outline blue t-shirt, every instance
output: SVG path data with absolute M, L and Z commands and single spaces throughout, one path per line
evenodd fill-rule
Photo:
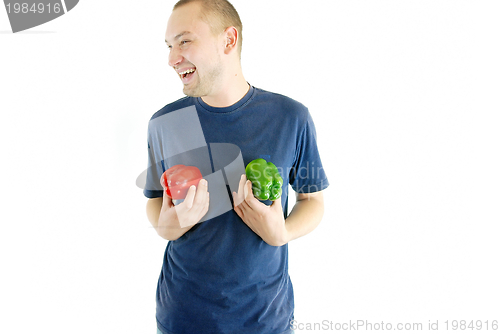
M 157 287 L 157 309 L 156 316 L 158 328 L 165 334 L 202 333 L 272 334 L 289 333 L 294 310 L 293 288 L 288 272 L 288 245 L 278 247 L 270 246 L 251 230 L 227 204 L 232 205 L 231 191 L 229 176 L 231 168 L 240 176 L 244 170 L 244 166 L 254 159 L 263 158 L 274 163 L 282 175 L 284 182 L 281 200 L 285 217 L 287 217 L 288 183 L 296 192 L 305 193 L 320 191 L 328 187 L 328 180 L 322 166 L 316 142 L 315 128 L 307 107 L 287 97 L 250 86 L 248 93 L 234 105 L 223 108 L 210 107 L 199 98 L 186 97 L 167 105 L 153 115 L 148 126 L 149 167 L 144 195 L 149 198 L 161 197 L 163 193 L 158 181 L 164 170 L 179 162 L 196 161 L 203 175 L 218 175 L 227 185 L 224 193 L 209 180 L 210 206 L 218 209 L 209 218 L 194 226 L 180 238 L 167 244 L 162 268 Z M 231 146 L 221 146 L 225 158 L 215 158 L 218 144 Z M 232 166 L 224 169 L 221 165 Z

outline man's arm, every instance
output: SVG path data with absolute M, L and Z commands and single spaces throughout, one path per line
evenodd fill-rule
M 184 201 L 175 207 L 171 198 L 165 195 L 161 198 L 149 199 L 146 206 L 146 211 L 148 219 L 159 235 L 166 240 L 176 240 L 184 234 L 200 221 L 203 216 L 207 213 L 209 205 L 209 197 L 207 181 L 202 179 L 197 187 L 191 186 Z
M 296 193 L 296 202 L 291 212 L 285 221 L 285 224 L 288 236 L 288 241 L 294 240 L 311 232 L 319 225 L 324 213 L 324 208 L 323 191 L 311 193 Z

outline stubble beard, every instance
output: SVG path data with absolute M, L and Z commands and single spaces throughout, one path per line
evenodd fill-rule
M 205 75 L 201 76 L 197 70 L 194 74 L 198 76 L 197 77 L 198 82 L 193 85 L 188 85 L 184 86 L 183 91 L 185 95 L 192 97 L 201 97 L 209 95 L 212 92 L 219 86 L 222 81 L 223 73 L 223 67 L 220 58 L 218 58 L 211 68 L 209 72 Z

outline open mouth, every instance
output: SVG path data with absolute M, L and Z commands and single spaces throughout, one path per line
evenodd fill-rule
M 196 68 L 191 68 L 193 69 L 189 69 L 180 73 L 179 74 L 181 78 L 183 81 L 189 79 L 193 74 L 196 70 Z

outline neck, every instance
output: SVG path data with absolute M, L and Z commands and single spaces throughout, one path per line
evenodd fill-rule
M 244 97 L 248 91 L 250 87 L 244 78 L 241 70 L 236 71 L 232 71 L 228 74 L 228 78 L 219 86 L 217 91 L 212 94 L 202 97 L 202 100 L 209 105 L 213 107 L 219 107 L 221 108 L 230 106 L 234 104 Z

